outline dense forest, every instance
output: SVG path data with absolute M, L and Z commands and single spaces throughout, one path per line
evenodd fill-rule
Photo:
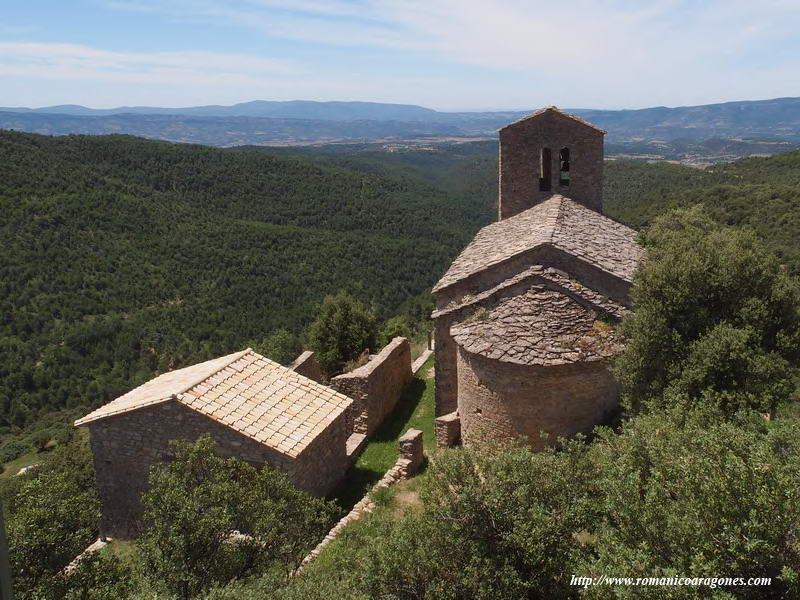
M 610 161 L 606 166 L 605 210 L 611 216 L 637 227 L 647 225 L 657 216 L 673 208 L 703 204 L 714 218 L 725 224 L 752 228 L 794 273 L 800 271 L 800 246 L 796 243 L 800 236 L 800 152 L 794 151 L 770 157 L 749 158 L 700 170 L 676 164 Z
M 491 219 L 492 209 L 481 196 L 457 190 L 449 191 L 417 177 L 341 167 L 301 158 L 153 142 L 123 136 L 54 138 L 8 132 L 0 134 L 0 209 L 4 250 L 0 259 L 0 312 L 4 315 L 0 332 L 0 419 L 7 428 L 23 426 L 54 409 L 99 405 L 159 372 L 254 344 L 280 327 L 298 333 L 309 323 L 324 295 L 345 289 L 372 306 L 381 319 L 393 314 L 404 301 L 427 290 L 476 229 Z

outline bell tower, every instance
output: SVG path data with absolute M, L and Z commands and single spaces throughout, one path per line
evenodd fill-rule
M 602 214 L 603 154 L 603 136 L 607 132 L 575 116 L 552 106 L 538 111 L 501 129 L 499 133 L 500 149 L 498 221 L 515 215 L 556 194 L 561 194 Z

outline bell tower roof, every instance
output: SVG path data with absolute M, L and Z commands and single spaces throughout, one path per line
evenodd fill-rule
M 551 114 L 556 114 L 571 119 L 596 131 L 600 134 L 606 135 L 607 131 L 585 120 L 578 116 L 560 109 L 553 105 L 539 109 L 536 111 L 502 127 L 499 131 L 502 131 L 515 126 L 518 124 L 531 120 L 536 119 L 544 115 Z

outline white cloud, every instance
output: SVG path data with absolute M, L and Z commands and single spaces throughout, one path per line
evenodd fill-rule
M 799 94 L 794 83 L 800 79 L 800 1 L 791 0 L 575 0 L 560 3 L 519 0 L 93 0 L 106 7 L 144 12 L 183 23 L 222 24 L 258 32 L 266 39 L 291 39 L 307 43 L 303 59 L 281 60 L 281 44 L 271 44 L 273 59 L 229 52 L 190 51 L 174 52 L 118 52 L 68 44 L 0 43 L 0 75 L 20 77 L 148 85 L 153 97 L 175 97 L 171 104 L 270 98 L 358 99 L 418 103 L 436 107 L 527 107 L 555 103 L 563 106 L 632 107 L 660 104 L 696 104 L 731 99 L 759 98 Z M 388 58 L 384 68 L 366 59 L 373 48 Z M 408 75 L 421 60 L 433 66 L 418 76 Z M 324 54 L 334 46 L 341 60 L 333 64 Z
M 449 79 L 447 63 L 518 74 L 515 104 L 538 88 L 545 88 L 553 101 L 584 104 L 630 106 L 648 104 L 710 101 L 744 93 L 746 97 L 791 90 L 791 83 L 776 78 L 788 75 L 800 80 L 795 56 L 776 52 L 765 66 L 761 47 L 793 39 L 795 51 L 800 45 L 800 3 L 795 0 L 607 0 L 572 0 L 560 3 L 524 0 L 329 0 L 105 0 L 117 7 L 156 12 L 181 20 L 213 20 L 254 29 L 275 37 L 297 39 L 316 44 L 361 48 L 378 48 L 417 53 L 441 63 L 443 79 Z M 767 86 L 758 90 L 742 85 L 752 78 Z
M 75 44 L 24 42 L 0 42 L 0 75 L 57 80 L 114 82 L 179 85 L 184 84 L 211 86 L 223 84 L 244 86 L 263 85 L 266 79 L 291 73 L 297 74 L 300 70 L 298 66 L 282 60 L 274 60 L 244 55 L 197 51 L 144 53 L 111 51 Z

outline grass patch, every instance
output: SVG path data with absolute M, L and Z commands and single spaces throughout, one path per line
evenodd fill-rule
M 434 446 L 433 434 L 434 430 L 434 380 L 425 378 L 433 363 L 432 356 L 408 384 L 395 409 L 386 419 L 371 438 L 363 452 L 332 496 L 343 509 L 348 510 L 367 493 L 370 489 L 396 461 L 399 455 L 398 439 L 407 431 L 412 428 L 423 430 L 425 450 L 430 452 Z
M 36 451 L 32 451 L 4 464 L 4 469 L 2 473 L 0 473 L 0 479 L 11 477 L 16 475 L 21 468 L 35 464 L 42 460 L 42 453 Z
M 135 541 L 124 539 L 112 539 L 106 547 L 104 547 L 102 551 L 114 555 L 129 566 L 133 566 L 138 561 L 138 548 Z
M 350 524 L 342 530 L 336 539 L 332 541 L 308 567 L 309 574 L 318 571 L 333 575 L 339 573 L 353 573 L 358 567 L 355 563 L 358 554 L 358 550 L 366 544 L 367 540 L 384 534 L 386 527 L 387 521 L 393 519 L 395 510 L 393 497 L 389 497 L 385 503 L 378 504 L 373 512 L 365 515 L 357 521 Z

